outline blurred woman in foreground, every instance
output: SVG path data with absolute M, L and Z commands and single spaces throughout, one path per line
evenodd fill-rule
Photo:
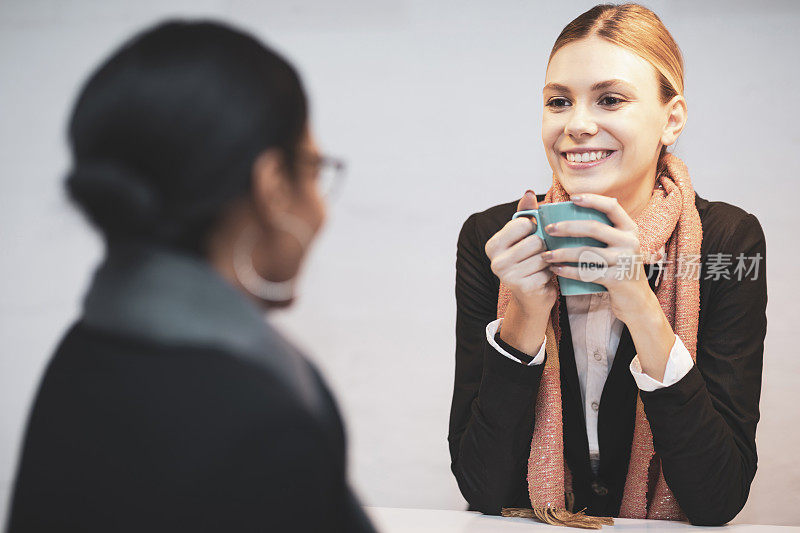
M 73 165 L 66 183 L 70 196 L 106 238 L 106 254 L 86 295 L 82 315 L 69 330 L 46 369 L 28 424 L 9 522 L 10 531 L 373 531 L 346 482 L 344 431 L 334 401 L 314 366 L 263 319 L 265 308 L 291 303 L 294 279 L 326 213 L 321 180 L 338 163 L 318 153 L 308 122 L 306 97 L 297 73 L 284 59 L 247 34 L 216 23 L 170 21 L 135 36 L 101 65 L 82 90 L 68 126 Z

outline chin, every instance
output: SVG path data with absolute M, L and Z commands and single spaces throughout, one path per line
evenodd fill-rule
M 608 193 L 612 188 L 609 181 L 598 176 L 583 175 L 585 176 L 558 176 L 563 187 L 570 196 L 582 193 L 590 193 L 608 196 Z

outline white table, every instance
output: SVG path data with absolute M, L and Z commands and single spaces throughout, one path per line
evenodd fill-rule
M 547 525 L 531 519 L 489 516 L 474 512 L 464 511 L 368 507 L 364 508 L 380 533 L 426 533 L 494 533 L 539 531 L 544 532 L 568 531 L 572 533 L 595 531 Z M 800 532 L 800 527 L 735 524 L 721 527 L 707 528 L 690 525 L 686 523 L 651 520 L 620 519 L 616 517 L 614 526 L 604 526 L 601 531 L 605 532 L 616 531 L 639 532 L 707 530 L 715 532 L 779 533 Z

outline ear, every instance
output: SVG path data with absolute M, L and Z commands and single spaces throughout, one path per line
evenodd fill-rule
M 676 95 L 666 106 L 668 114 L 667 119 L 661 138 L 661 143 L 667 147 L 675 143 L 686 124 L 688 111 L 685 99 L 682 95 Z
M 291 202 L 290 196 L 291 192 L 285 169 L 285 162 L 282 154 L 277 148 L 271 148 L 261 153 L 254 162 L 252 172 L 252 191 L 255 208 L 263 220 L 268 220 L 276 213 L 284 211 Z

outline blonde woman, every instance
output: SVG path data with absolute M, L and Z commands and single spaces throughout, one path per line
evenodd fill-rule
M 733 518 L 745 504 L 757 466 L 755 432 L 759 414 L 763 345 L 766 329 L 765 237 L 756 217 L 736 206 L 699 197 L 684 163 L 666 148 L 676 142 L 687 121 L 681 51 L 654 12 L 637 4 L 595 6 L 568 24 L 555 42 L 547 67 L 543 95 L 542 140 L 554 181 L 544 196 L 527 191 L 522 198 L 469 216 L 458 238 L 456 374 L 449 433 L 452 469 L 470 508 L 497 515 L 505 508 L 530 508 L 546 522 L 570 524 L 597 516 L 687 520 L 695 524 L 722 524 Z M 510 218 L 515 211 L 564 200 L 605 212 L 614 226 L 571 220 L 544 229 L 554 236 L 591 236 L 608 245 L 547 251 L 541 239 L 532 235 L 536 220 Z M 606 292 L 575 296 L 561 296 L 554 275 L 582 279 L 575 265 L 587 250 L 600 255 L 609 267 L 595 274 Z

